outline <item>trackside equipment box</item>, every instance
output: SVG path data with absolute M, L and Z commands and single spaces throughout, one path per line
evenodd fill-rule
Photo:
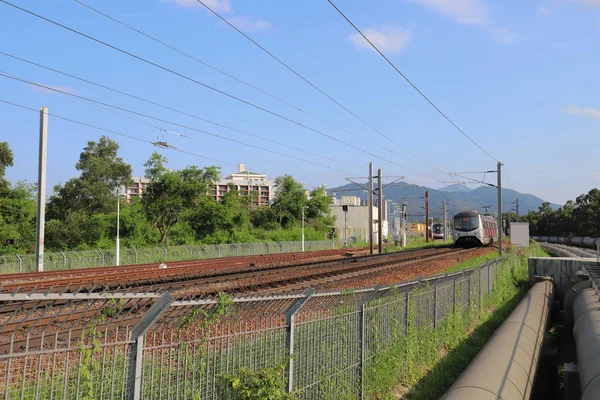
M 510 222 L 510 239 L 512 245 L 517 245 L 523 247 L 527 247 L 529 244 L 529 223 L 525 222 Z

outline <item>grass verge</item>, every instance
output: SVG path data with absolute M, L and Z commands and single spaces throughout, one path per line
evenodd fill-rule
M 419 311 L 411 307 L 408 335 L 397 340 L 393 346 L 377 354 L 367 376 L 367 390 L 370 399 L 393 399 L 402 398 L 419 400 L 436 399 L 442 396 L 487 342 L 495 330 L 511 312 L 528 290 L 528 268 L 527 255 L 536 250 L 531 246 L 523 251 L 511 251 L 504 262 L 505 266 L 494 279 L 493 291 L 483 298 L 480 306 L 471 301 L 463 308 L 448 314 L 439 326 L 420 327 L 413 321 L 419 317 Z M 497 256 L 493 254 L 469 261 L 453 267 L 452 272 L 481 264 Z

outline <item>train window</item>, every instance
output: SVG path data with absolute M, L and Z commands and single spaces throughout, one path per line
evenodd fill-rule
M 479 226 L 479 218 L 477 217 L 455 217 L 454 222 L 454 226 L 455 230 L 460 231 L 469 231 L 477 229 Z

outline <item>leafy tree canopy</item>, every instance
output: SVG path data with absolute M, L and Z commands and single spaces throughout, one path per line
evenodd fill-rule
M 119 145 L 106 136 L 102 136 L 98 142 L 90 141 L 81 154 L 76 166 L 77 170 L 81 171 L 80 176 L 67 181 L 63 186 L 57 185 L 54 189 L 55 193 L 51 198 L 48 209 L 48 217 L 64 220 L 70 212 L 80 212 L 90 216 L 96 213 L 104 213 L 111 212 L 116 206 L 116 189 L 121 185 L 128 184 L 131 180 L 132 167 L 118 156 Z

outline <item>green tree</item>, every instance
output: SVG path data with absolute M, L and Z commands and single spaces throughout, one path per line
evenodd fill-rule
M 274 198 L 273 205 L 273 209 L 275 210 L 280 226 L 285 228 L 285 227 L 301 220 L 302 208 L 307 204 L 307 199 L 303 185 L 295 181 L 291 175 L 284 175 L 276 178 L 275 183 L 277 186 L 277 191 Z
M 13 166 L 14 159 L 14 155 L 7 142 L 0 142 L 0 191 L 4 186 L 5 190 L 9 183 L 5 179 L 6 168 Z
M 28 252 L 34 248 L 35 244 L 36 214 L 36 190 L 34 185 L 23 182 L 19 182 L 13 189 L 9 184 L 1 191 L 0 198 L 0 253 L 4 254 Z
M 328 228 L 335 224 L 335 218 L 330 215 L 331 198 L 328 196 L 324 187 L 319 187 L 311 192 L 311 197 L 307 203 L 306 218 L 309 219 L 309 223 L 318 231 L 324 232 L 328 232 Z
M 205 195 L 219 177 L 219 172 L 217 167 L 200 168 L 193 166 L 185 168 L 179 171 L 169 171 L 163 166 L 167 159 L 154 152 L 146 164 L 146 175 L 152 179 L 141 198 L 145 213 L 153 228 L 158 229 L 161 238 L 160 242 L 164 243 L 171 228 L 185 216 L 189 214 L 197 203 L 200 196 Z
M 67 215 L 72 212 L 81 212 L 90 216 L 96 213 L 110 213 L 116 208 L 116 199 L 115 192 L 118 187 L 131 182 L 131 166 L 123 161 L 118 155 L 119 145 L 106 136 L 102 136 L 98 142 L 90 141 L 80 155 L 79 161 L 76 165 L 77 170 L 81 172 L 79 177 L 74 178 L 65 183 L 64 186 L 58 185 L 54 188 L 55 193 L 50 200 L 48 207 L 48 218 L 53 219 L 66 220 Z

